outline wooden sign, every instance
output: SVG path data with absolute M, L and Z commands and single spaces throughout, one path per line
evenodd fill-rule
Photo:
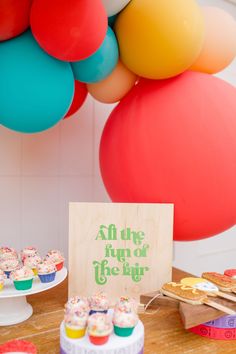
M 101 290 L 106 292 L 112 300 L 122 295 L 127 295 L 139 299 L 140 294 L 158 289 L 162 284 L 171 280 L 173 232 L 173 205 L 167 204 L 89 203 L 70 203 L 69 234 L 69 296 L 78 295 L 87 296 Z

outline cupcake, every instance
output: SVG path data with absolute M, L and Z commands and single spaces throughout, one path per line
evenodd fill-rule
M 121 311 L 127 312 L 132 311 L 136 313 L 137 313 L 138 305 L 136 301 L 132 298 L 130 298 L 126 296 L 121 296 L 123 297 L 120 297 L 115 306 L 115 309 L 119 309 Z
M 56 269 L 55 264 L 47 260 L 45 260 L 37 264 L 37 270 L 39 278 L 42 283 L 47 283 L 51 282 L 55 280 L 56 273 Z
M 55 264 L 57 271 L 60 271 L 63 267 L 65 259 L 64 258 L 61 252 L 57 250 L 52 250 L 47 253 L 46 258 L 47 259 L 51 261 Z
M 11 273 L 10 277 L 13 281 L 14 285 L 17 290 L 27 290 L 31 289 L 33 282 L 33 278 L 34 274 L 32 270 L 29 268 L 25 266 L 22 267 L 12 272 Z
M 82 338 L 85 334 L 87 325 L 88 315 L 89 317 L 88 312 L 84 311 L 75 308 L 71 308 L 67 307 L 65 312 L 64 319 L 65 329 L 66 335 L 70 338 L 75 339 Z
M 27 257 L 33 256 L 38 254 L 38 250 L 34 247 L 31 246 L 29 247 L 24 248 L 21 252 L 21 259 L 23 263 L 25 261 L 23 260 Z
M 42 261 L 41 257 L 37 254 L 36 254 L 32 256 L 28 256 L 24 258 L 23 264 L 28 267 L 33 270 L 34 275 L 37 275 L 37 265 Z
M 88 332 L 89 338 L 91 342 L 92 343 L 96 345 L 101 345 L 105 344 L 108 340 L 113 328 L 112 322 L 110 317 L 108 314 L 100 313 L 95 313 L 90 316 L 88 320 Z
M 14 258 L 9 258 L 7 259 L 2 259 L 0 262 L 0 268 L 6 275 L 8 279 L 10 277 L 10 273 L 20 267 L 20 263 L 18 259 Z
M 116 306 L 114 311 L 113 318 L 114 330 L 115 334 L 121 337 L 127 337 L 131 335 L 132 334 L 135 327 L 138 322 L 138 316 L 136 312 L 136 308 L 135 301 L 126 297 L 121 297 Z
M 224 275 L 231 277 L 232 279 L 236 279 L 236 269 L 228 269 L 224 271 Z
M 6 247 L 1 247 L 0 250 L 0 261 L 3 260 L 7 260 L 5 259 L 11 258 L 18 259 L 18 255 L 16 250 L 12 248 Z
M 89 304 L 86 298 L 81 297 L 77 296 L 74 296 L 69 299 L 65 306 L 65 309 L 77 311 L 81 312 L 85 312 L 85 313 L 89 314 Z
M 0 292 L 2 290 L 4 286 L 5 280 L 7 277 L 5 273 L 3 272 L 5 271 L 0 270 Z
M 99 292 L 93 295 L 94 296 L 89 297 L 90 312 L 90 316 L 91 315 L 95 313 L 107 313 L 109 308 L 109 301 L 107 296 L 106 293 L 102 292 Z

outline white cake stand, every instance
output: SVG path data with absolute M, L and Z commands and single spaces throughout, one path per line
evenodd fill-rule
M 0 326 L 4 326 L 16 324 L 24 321 L 30 317 L 33 313 L 33 309 L 31 305 L 27 301 L 26 296 L 31 295 L 45 291 L 50 289 L 58 285 L 66 278 L 68 269 L 64 268 L 56 273 L 55 281 L 48 283 L 41 283 L 39 278 L 36 276 L 33 281 L 33 285 L 31 289 L 26 291 L 16 290 L 12 281 L 8 279 L 6 281 L 3 289 L 0 293 Z

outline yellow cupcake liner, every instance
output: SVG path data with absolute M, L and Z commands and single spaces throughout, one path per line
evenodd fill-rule
M 0 291 L 2 291 L 4 286 L 3 284 L 0 284 Z
M 35 276 L 39 275 L 38 274 L 37 268 L 32 268 L 32 270 Z
M 86 329 L 87 328 L 81 329 L 73 329 L 69 327 L 66 324 L 65 326 L 65 330 L 67 337 L 71 338 L 72 339 L 76 339 L 81 338 L 85 335 Z

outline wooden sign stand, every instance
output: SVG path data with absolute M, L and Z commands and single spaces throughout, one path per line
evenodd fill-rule
M 121 295 L 131 296 L 139 300 L 140 294 L 157 289 L 164 283 L 171 280 L 171 276 L 173 233 L 173 205 L 169 204 L 87 203 L 70 203 L 69 240 L 69 296 L 82 295 L 87 296 L 101 290 L 107 292 L 110 298 L 114 300 Z

